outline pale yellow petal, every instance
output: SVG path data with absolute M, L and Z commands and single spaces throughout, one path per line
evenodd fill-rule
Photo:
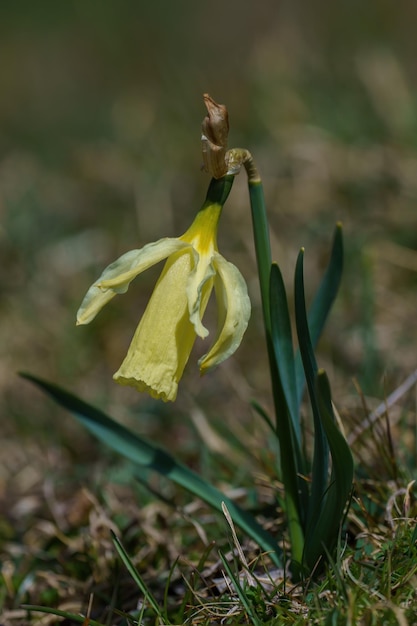
M 190 319 L 198 336 L 204 338 L 208 335 L 208 331 L 204 326 L 201 321 L 207 302 L 203 303 L 204 298 L 209 296 L 211 292 L 215 271 L 211 263 L 214 254 L 217 249 L 216 236 L 218 223 L 222 208 L 219 204 L 208 203 L 198 212 L 192 224 L 180 239 L 190 243 L 194 249 L 196 261 L 187 285 Z
M 205 338 L 209 333 L 202 323 L 201 318 L 204 313 L 208 299 L 212 290 L 213 282 L 215 271 L 211 263 L 211 256 L 204 255 L 200 255 L 197 263 L 190 274 L 187 284 L 186 294 L 187 294 L 190 320 L 194 327 L 196 333 L 200 338 Z M 194 256 L 198 256 L 196 252 Z
M 123 263 L 123 259 L 131 253 L 127 253 L 105 270 L 97 283 L 100 289 L 111 289 L 119 293 L 125 293 L 131 281 L 139 274 L 179 250 L 189 247 L 191 246 L 177 238 L 164 238 L 146 245 L 142 249 L 131 251 L 132 256 Z M 119 267 L 112 267 L 117 265 Z
M 196 338 L 195 330 L 189 318 L 188 304 L 186 289 L 189 275 L 194 263 L 192 250 L 189 246 L 185 251 L 181 250 L 171 255 L 166 263 L 130 345 L 127 355 L 113 378 L 120 384 L 133 386 L 140 391 L 147 391 L 153 397 L 172 401 L 176 399 L 178 383 L 181 377 Z
M 126 292 L 131 281 L 139 274 L 155 264 L 166 258 L 175 251 L 186 248 L 188 244 L 176 238 L 164 238 L 156 242 L 151 243 L 138 250 L 131 250 L 120 257 L 106 268 L 100 276 L 89 289 L 77 313 L 77 324 L 86 324 L 92 321 L 100 310 L 117 294 Z
M 87 324 L 93 320 L 99 312 L 116 294 L 116 292 L 110 290 L 104 291 L 100 290 L 94 283 L 89 289 L 77 313 L 76 325 Z
M 210 351 L 199 360 L 200 372 L 204 373 L 217 365 L 233 354 L 240 344 L 250 318 L 251 306 L 245 281 L 238 269 L 231 263 L 227 261 L 220 254 L 215 253 L 212 263 L 216 271 L 216 276 L 214 281 L 218 311 L 218 332 L 217 337 Z

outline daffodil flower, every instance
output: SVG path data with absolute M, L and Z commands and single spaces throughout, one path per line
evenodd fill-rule
M 217 365 L 233 354 L 240 344 L 250 316 L 250 303 L 245 282 L 239 270 L 217 251 L 217 227 L 222 208 L 231 188 L 233 175 L 211 182 L 205 203 L 188 230 L 180 238 L 163 238 L 138 250 L 131 250 L 107 267 L 99 278 L 89 289 L 77 314 L 77 324 L 86 324 L 92 321 L 100 310 L 116 295 L 127 291 L 131 281 L 142 272 L 164 259 L 167 260 L 121 366 L 113 378 L 122 385 L 130 385 L 164 401 L 175 400 L 179 382 L 197 336 L 205 338 L 209 333 L 201 321 L 214 286 L 218 313 L 218 326 L 217 335 L 211 348 L 199 361 L 200 372 L 204 373 Z

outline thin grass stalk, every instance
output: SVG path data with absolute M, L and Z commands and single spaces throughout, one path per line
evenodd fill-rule
M 219 555 L 226 573 L 230 580 L 247 614 L 251 621 L 254 626 L 262 626 L 262 623 L 256 614 L 255 610 L 252 604 L 247 596 L 246 597 L 245 591 L 241 584 L 240 585 L 239 577 L 234 575 L 230 565 L 222 551 L 219 551 Z
M 157 616 L 162 619 L 165 617 L 162 612 L 158 602 L 149 589 L 130 558 L 121 542 L 114 532 L 111 531 L 113 542 L 118 553 L 124 565 L 138 587 L 143 594 L 145 600 L 150 606 Z

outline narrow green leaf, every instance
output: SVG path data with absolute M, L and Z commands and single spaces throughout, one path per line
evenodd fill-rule
M 340 286 L 343 270 L 343 235 L 341 223 L 338 223 L 335 229 L 331 253 L 328 265 L 308 313 L 308 323 L 312 346 L 315 348 L 321 335 L 330 311 Z M 300 407 L 305 385 L 305 380 L 301 356 L 298 351 L 296 358 L 297 403 Z
M 317 377 L 316 386 L 321 417 L 328 441 L 332 460 L 332 472 L 329 486 L 323 500 L 319 517 L 316 523 L 307 530 L 305 550 L 305 561 L 310 567 L 314 567 L 319 557 L 333 550 L 343 518 L 347 502 L 352 489 L 354 466 L 352 454 L 344 437 L 336 425 L 333 412 L 329 382 L 324 371 L 320 370 Z
M 290 492 L 293 499 L 297 504 L 301 525 L 305 519 L 308 500 L 308 485 L 303 477 L 306 472 L 305 462 L 301 449 L 301 433 L 299 413 L 296 404 L 296 386 L 293 344 L 290 318 L 285 287 L 280 269 L 276 264 L 272 264 L 270 282 L 270 301 L 271 335 L 275 361 L 277 368 L 279 381 L 275 382 L 275 389 L 281 388 L 283 398 L 279 407 L 277 419 L 277 435 L 280 442 L 282 474 L 286 493 Z
M 332 469 L 335 480 L 335 490 L 334 507 L 339 517 L 339 521 L 352 487 L 354 471 L 354 464 L 352 454 L 348 444 L 346 440 L 336 424 L 334 416 L 329 382 L 326 374 L 323 370 L 319 370 L 316 383 L 321 414 L 324 428 L 326 432 L 332 459 Z
M 86 403 L 74 395 L 55 385 L 26 373 L 21 375 L 39 387 L 52 397 L 56 402 L 68 410 L 93 434 L 100 440 L 122 455 L 140 466 L 153 470 L 162 475 L 167 477 L 220 512 L 222 512 L 221 503 L 225 502 L 234 522 L 264 550 L 269 553 L 277 566 L 281 566 L 282 553 L 275 540 L 256 520 L 252 515 L 242 509 L 213 486 L 162 449 L 147 441 L 113 420 L 98 409 Z
M 270 300 L 271 334 L 275 357 L 286 402 L 292 422 L 292 427 L 297 439 L 297 445 L 301 446 L 301 436 L 299 412 L 297 405 L 297 392 L 295 372 L 295 367 L 293 343 L 290 317 L 288 308 L 286 291 L 281 272 L 277 264 L 273 263 L 271 267 L 270 284 Z
M 326 322 L 327 318 L 337 294 L 340 286 L 343 270 L 343 235 L 341 223 L 338 223 L 335 229 L 330 259 L 321 283 L 309 311 L 308 317 L 310 333 L 313 346 L 315 346 L 320 337 Z
M 39 612 L 45 614 L 49 614 L 64 618 L 70 621 L 74 621 L 79 623 L 84 624 L 86 620 L 85 616 L 75 614 L 70 612 L 48 607 L 44 607 L 36 605 L 24 604 L 20 606 L 23 610 Z M 100 622 L 98 622 L 88 617 L 88 622 L 89 626 L 105 626 Z
M 307 524 L 312 526 L 319 513 L 319 507 L 327 487 L 328 465 L 329 450 L 325 433 L 321 421 L 315 383 L 317 371 L 317 365 L 311 340 L 306 312 L 303 269 L 304 250 L 302 249 L 298 256 L 295 274 L 295 313 L 298 339 L 300 352 L 309 394 L 314 423 L 314 445 L 312 469 L 312 477 L 310 501 Z
M 118 553 L 127 570 L 142 593 L 147 601 L 154 611 L 161 619 L 164 617 L 162 613 L 159 605 L 152 593 L 150 591 L 132 562 L 120 541 L 113 531 L 111 531 L 113 542 Z

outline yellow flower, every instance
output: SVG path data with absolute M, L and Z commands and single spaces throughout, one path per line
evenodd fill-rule
M 101 276 L 89 289 L 77 314 L 77 324 L 88 324 L 97 314 L 116 294 L 125 293 L 131 281 L 139 274 L 163 259 L 167 260 L 122 364 L 113 377 L 121 385 L 131 385 L 140 391 L 146 391 L 153 397 L 166 401 L 175 400 L 179 382 L 197 336 L 205 338 L 209 332 L 201 323 L 213 286 L 215 291 L 218 313 L 218 325 L 217 336 L 210 350 L 199 361 L 200 372 L 204 373 L 217 365 L 234 353 L 240 343 L 247 326 L 250 315 L 250 303 L 245 282 L 238 269 L 219 254 L 216 239 L 218 223 L 224 201 L 231 186 L 232 176 L 216 181 L 212 181 L 206 201 L 188 230 L 180 238 L 163 238 L 140 249 L 129 251 L 105 269 Z

